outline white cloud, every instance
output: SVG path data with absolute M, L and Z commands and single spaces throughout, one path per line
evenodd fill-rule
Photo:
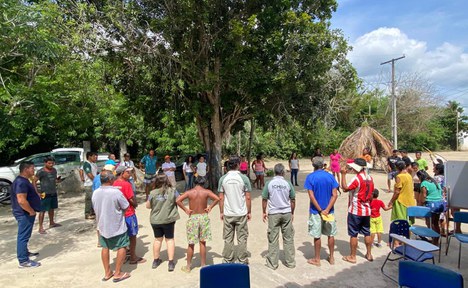
M 352 43 L 353 49 L 347 56 L 357 70 L 359 76 L 365 79 L 378 79 L 387 82 L 391 79 L 386 79 L 382 80 L 382 72 L 387 77 L 391 71 L 390 65 L 381 66 L 380 63 L 405 55 L 405 58 L 396 62 L 397 73 L 417 73 L 425 77 L 434 85 L 442 90 L 446 90 L 450 89 L 454 91 L 466 90 L 466 94 L 457 95 L 457 101 L 468 103 L 468 79 L 466 75 L 468 71 L 468 53 L 461 47 L 446 43 L 432 50 L 428 49 L 426 42 L 410 38 L 398 28 L 392 28 L 382 27 L 361 36 Z
M 351 44 L 353 48 L 349 55 L 349 60 L 353 63 L 361 77 L 365 77 L 374 76 L 380 74 L 382 70 L 381 63 L 405 54 L 406 58 L 397 62 L 399 72 L 420 73 L 424 75 L 437 86 L 468 86 L 466 75 L 466 71 L 468 71 L 468 54 L 460 47 L 455 46 L 449 43 L 445 43 L 433 50 L 428 50 L 426 42 L 410 38 L 398 28 L 389 28 L 383 27 L 363 35 Z

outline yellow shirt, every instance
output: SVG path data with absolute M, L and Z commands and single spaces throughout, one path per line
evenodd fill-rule
M 396 176 L 399 180 L 400 181 L 395 184 L 395 189 L 400 189 L 400 193 L 397 199 L 401 204 L 407 207 L 413 206 L 417 205 L 416 204 L 414 197 L 414 192 L 413 181 L 412 176 L 408 173 L 401 173 Z

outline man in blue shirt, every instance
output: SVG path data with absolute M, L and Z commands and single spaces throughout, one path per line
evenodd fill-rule
M 155 156 L 155 152 L 152 148 L 148 154 L 143 157 L 140 161 L 140 169 L 144 168 L 145 174 L 144 179 L 145 189 L 146 199 L 148 199 L 149 191 L 151 190 L 156 178 L 157 164 L 157 156 Z
M 41 199 L 34 187 L 29 180 L 35 175 L 34 163 L 27 161 L 20 163 L 20 175 L 18 175 L 12 184 L 11 193 L 11 200 L 12 212 L 18 223 L 17 248 L 17 256 L 19 263 L 19 268 L 35 268 L 40 266 L 40 263 L 29 259 L 29 256 L 36 256 L 40 253 L 30 253 L 27 246 L 31 236 L 36 215 L 36 212 L 39 212 L 41 208 Z
M 315 256 L 307 261 L 310 265 L 320 266 L 321 235 L 328 235 L 328 245 L 330 252 L 329 256 L 327 260 L 332 266 L 334 263 L 334 237 L 337 232 L 336 222 L 334 218 L 334 207 L 337 197 L 337 189 L 339 186 L 333 175 L 323 170 L 324 161 L 322 157 L 315 157 L 311 160 L 315 171 L 307 176 L 304 186 L 308 191 L 310 202 L 310 210 L 309 208 L 310 217 L 308 222 L 309 226 L 309 235 L 314 238 L 314 246 Z

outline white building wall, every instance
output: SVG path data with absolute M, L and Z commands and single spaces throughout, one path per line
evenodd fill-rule
M 468 132 L 462 131 L 464 132 L 460 132 L 459 142 L 460 148 L 458 148 L 462 151 L 468 151 Z

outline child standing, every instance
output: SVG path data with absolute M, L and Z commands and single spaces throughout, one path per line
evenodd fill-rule
M 373 243 L 375 246 L 380 248 L 381 246 L 381 242 L 382 238 L 381 236 L 384 231 L 382 218 L 380 214 L 380 211 L 381 207 L 384 211 L 388 211 L 392 208 L 386 206 L 382 200 L 378 199 L 379 194 L 379 190 L 378 189 L 374 189 L 373 194 L 373 199 L 370 204 L 371 208 L 371 222 L 370 224 L 371 238 L 373 242 L 375 238 L 375 234 L 377 234 L 377 237 L 378 241 Z
M 253 184 L 257 186 L 255 187 L 258 189 L 263 189 L 264 183 L 264 176 L 266 169 L 264 162 L 262 158 L 263 158 L 261 154 L 260 153 L 252 163 L 252 168 L 255 172 L 256 178 Z

